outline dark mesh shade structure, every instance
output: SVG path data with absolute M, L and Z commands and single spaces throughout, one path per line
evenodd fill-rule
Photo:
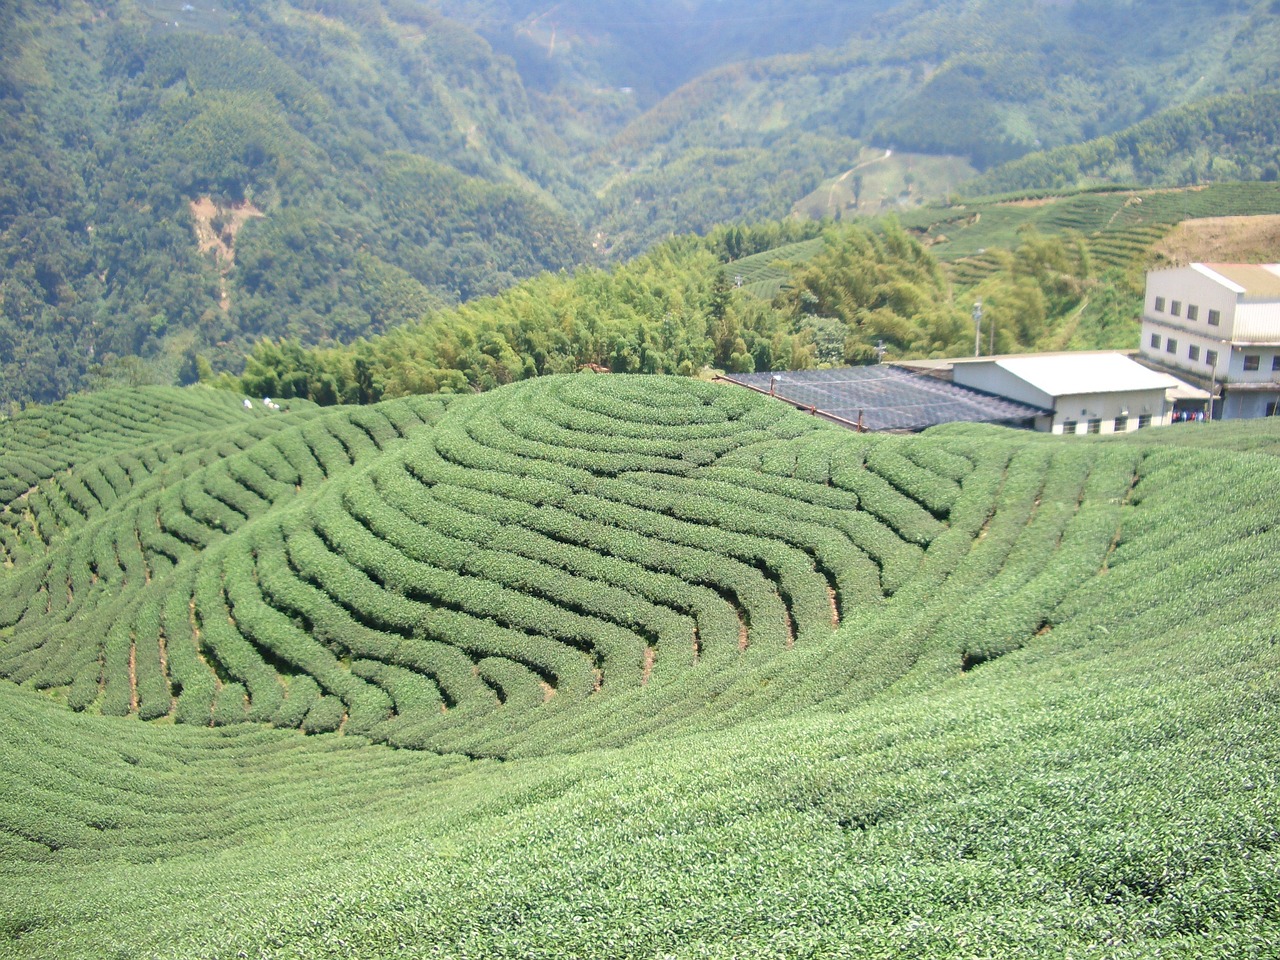
M 731 374 L 724 380 L 769 394 L 772 379 L 778 378 L 773 390 L 776 397 L 801 408 L 814 408 L 817 414 L 852 425 L 860 423 L 871 431 L 916 431 L 949 422 L 980 422 L 1032 427 L 1035 417 L 1049 415 L 1051 411 L 1006 399 L 890 365 L 874 366 L 772 373 Z

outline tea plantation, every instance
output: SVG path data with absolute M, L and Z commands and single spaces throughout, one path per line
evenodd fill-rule
M 1191 425 L 1124 438 L 1052 438 L 991 428 L 950 427 L 913 438 L 851 434 L 749 392 L 681 379 L 585 375 L 543 378 L 460 399 L 412 397 L 364 407 L 274 409 L 204 388 L 121 390 L 29 411 L 0 425 L 0 956 L 43 957 L 1276 956 L 1280 933 L 1280 721 L 1279 431 L 1270 424 Z

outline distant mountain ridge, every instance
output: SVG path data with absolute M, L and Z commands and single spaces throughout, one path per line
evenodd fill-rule
M 864 145 L 964 157 L 983 170 L 1040 150 L 1075 143 L 1124 129 L 1160 112 L 1218 97 L 1276 89 L 1280 74 L 1280 8 L 1269 2 L 1222 3 L 1210 0 L 1179 5 L 1176 17 L 1160 3 L 1046 2 L 1042 0 L 950 0 L 899 4 L 868 21 L 857 35 L 835 47 L 721 67 L 686 84 L 629 124 L 611 143 L 610 158 L 617 166 L 605 191 L 603 227 L 621 250 L 639 249 L 668 232 L 747 183 L 763 187 L 758 204 L 742 214 L 759 217 L 784 216 L 790 208 L 769 192 L 770 185 L 793 175 L 798 163 L 779 146 L 828 162 L 831 156 L 855 157 Z M 825 172 L 830 178 L 849 166 L 838 164 Z M 701 155 L 714 162 L 681 164 Z M 1230 159 L 1230 141 L 1221 144 Z
M 1072 188 L 1107 182 L 1124 182 L 1138 184 L 1192 184 L 1230 179 L 1275 181 L 1280 178 L 1280 90 L 1257 93 L 1226 95 L 1174 108 L 1107 136 L 1028 155 L 983 174 L 965 187 L 974 194 L 1024 190 Z

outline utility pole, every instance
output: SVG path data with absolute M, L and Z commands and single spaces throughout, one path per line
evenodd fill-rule
M 1217 367 L 1222 358 L 1220 354 L 1225 353 L 1229 373 L 1231 360 L 1231 342 L 1223 340 L 1218 342 L 1213 366 L 1211 370 L 1210 393 L 1206 422 L 1212 422 L 1213 418 L 1215 398 L 1218 391 Z M 1219 412 L 1225 416 L 1225 397 L 1223 403 L 1224 410 Z
M 1211 379 L 1209 395 L 1208 408 L 1206 418 L 1206 422 L 1213 422 L 1214 399 L 1217 388 L 1216 368 L 1217 366 L 1216 360 L 1214 366 L 1211 372 Z
M 978 299 L 974 305 L 972 315 L 975 325 L 975 341 L 974 358 L 980 356 L 980 338 L 982 314 L 982 300 Z

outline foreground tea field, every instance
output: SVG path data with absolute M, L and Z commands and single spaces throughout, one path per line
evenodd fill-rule
M 132 421 L 174 426 L 49 447 L 50 468 L 15 482 L 0 521 L 7 559 L 0 592 L 0 871 L 0 944 L 27 956 L 640 956 L 1061 954 L 1084 956 L 1266 955 L 1280 935 L 1277 792 L 1276 503 L 1280 463 L 1241 426 L 1126 441 L 1068 443 L 997 430 L 954 429 L 914 438 L 853 436 L 744 391 L 658 378 L 568 377 L 528 382 L 448 404 L 417 398 L 362 408 L 261 413 L 195 390 L 115 398 Z M 73 413 L 65 404 L 0 425 L 6 451 Z M 201 427 L 136 412 L 179 402 L 212 411 Z

